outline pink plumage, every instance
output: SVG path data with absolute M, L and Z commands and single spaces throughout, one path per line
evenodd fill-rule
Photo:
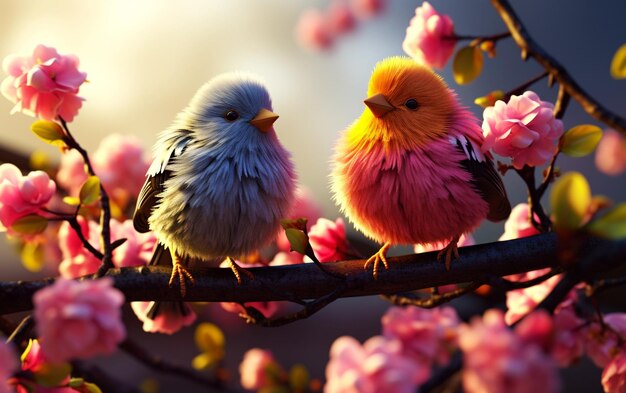
M 510 208 L 502 183 L 489 158 L 479 152 L 483 139 L 481 129 L 475 117 L 458 103 L 455 95 L 435 73 L 407 58 L 394 57 L 380 62 L 373 73 L 368 91 L 367 108 L 358 120 L 345 131 L 337 145 L 332 176 L 332 189 L 338 204 L 356 228 L 369 237 L 386 245 L 368 262 L 374 262 L 375 275 L 378 262 L 386 264 L 385 253 L 390 244 L 422 244 L 436 242 L 451 243 L 444 249 L 448 266 L 460 235 L 474 230 L 483 219 L 501 220 L 508 216 Z

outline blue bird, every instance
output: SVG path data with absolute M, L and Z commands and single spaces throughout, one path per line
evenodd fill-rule
M 183 298 L 186 291 L 186 281 L 194 283 L 194 278 L 187 269 L 190 260 L 216 264 L 224 260 L 228 261 L 238 282 L 241 283 L 241 271 L 234 259 L 254 252 L 274 239 L 280 228 L 280 220 L 287 216 L 294 193 L 296 177 L 290 154 L 280 143 L 273 127 L 278 115 L 272 112 L 271 100 L 265 85 L 252 75 L 241 73 L 225 73 L 214 78 L 200 88 L 186 108 L 180 112 L 171 126 L 161 132 L 153 149 L 154 160 L 147 173 L 147 178 L 140 194 L 133 219 L 135 229 L 140 232 L 153 231 L 159 242 L 151 260 L 152 265 L 173 265 L 169 283 L 170 287 L 178 282 Z

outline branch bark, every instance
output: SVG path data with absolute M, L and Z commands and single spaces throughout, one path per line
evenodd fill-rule
M 548 267 L 559 267 L 559 244 L 556 234 L 548 233 L 532 237 L 461 248 L 460 259 L 453 262 L 451 270 L 446 272 L 444 265 L 437 260 L 437 252 L 418 254 L 389 258 L 391 268 L 381 272 L 378 279 L 373 279 L 371 271 L 363 271 L 364 260 L 353 260 L 325 264 L 331 271 L 347 276 L 345 281 L 328 275 L 312 264 L 256 268 L 249 269 L 256 278 L 239 286 L 229 269 L 211 268 L 195 270 L 196 284 L 188 289 L 186 297 L 182 298 L 177 288 L 171 289 L 167 286 L 171 270 L 163 267 L 147 267 L 112 269 L 106 274 L 114 279 L 116 287 L 124 293 L 127 301 L 172 300 L 215 302 L 232 302 L 273 301 L 299 299 L 318 299 L 331 293 L 344 283 L 345 288 L 340 297 L 352 297 L 384 294 L 389 295 L 443 285 L 485 280 L 489 277 L 515 274 Z M 578 253 L 580 259 L 592 254 L 595 260 L 593 268 L 596 275 L 626 263 L 626 241 L 612 241 L 594 238 L 589 238 L 581 247 Z M 52 283 L 54 279 L 48 279 L 26 282 L 0 282 L 0 314 L 30 310 L 32 306 L 31 296 L 38 290 Z
M 546 69 L 557 82 L 564 88 L 565 92 L 580 104 L 584 111 L 594 118 L 602 122 L 626 135 L 626 120 L 606 108 L 584 90 L 559 62 L 543 49 L 529 34 L 524 25 L 507 0 L 491 0 L 492 4 L 497 11 L 507 27 L 516 43 L 520 47 L 524 61 L 529 56 L 533 58 Z

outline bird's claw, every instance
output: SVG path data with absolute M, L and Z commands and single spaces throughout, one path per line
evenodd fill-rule
M 457 245 L 458 239 L 453 239 L 448 245 L 438 252 L 437 256 L 437 260 L 440 261 L 445 254 L 445 267 L 448 272 L 450 269 L 453 254 L 455 259 L 459 259 L 460 257 L 458 250 L 458 246 Z
M 195 285 L 195 280 L 191 273 L 183 266 L 179 263 L 175 263 L 173 267 L 171 275 L 168 283 L 169 287 L 173 287 L 176 281 L 178 281 L 180 288 L 181 296 L 185 298 L 186 292 L 186 282 L 188 279 L 192 286 Z
M 390 246 L 390 243 L 385 243 L 381 249 L 370 257 L 363 266 L 364 270 L 368 270 L 369 266 L 373 264 L 373 275 L 374 279 L 378 279 L 379 266 L 381 262 L 386 270 L 389 270 L 389 265 L 386 257 L 386 253 Z
M 242 273 L 246 275 L 250 281 L 254 279 L 254 275 L 252 273 L 245 269 L 239 266 L 231 257 L 227 257 L 227 261 L 229 264 L 229 266 L 234 275 L 236 279 L 238 284 L 241 285 L 242 283 Z

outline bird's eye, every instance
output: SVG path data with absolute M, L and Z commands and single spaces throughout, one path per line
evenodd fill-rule
M 232 122 L 238 119 L 239 118 L 239 114 L 236 111 L 232 110 L 228 110 L 224 115 L 224 119 L 225 119 L 228 121 Z
M 418 109 L 419 105 L 416 99 L 410 98 L 412 99 L 408 99 L 404 104 L 407 108 L 411 110 L 415 110 Z

